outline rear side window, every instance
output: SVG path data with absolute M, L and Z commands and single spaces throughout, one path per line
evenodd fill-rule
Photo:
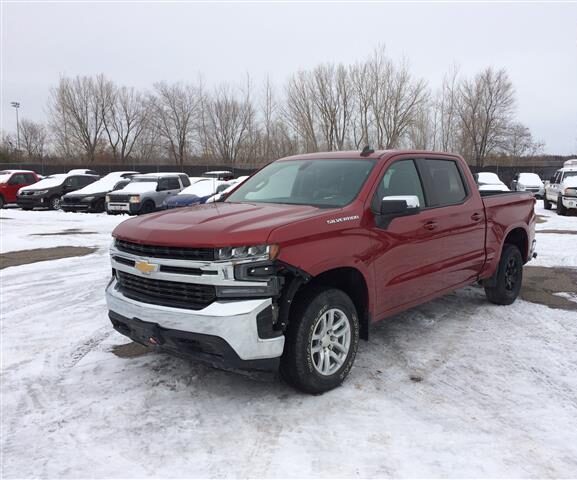
M 385 172 L 379 184 L 373 206 L 373 210 L 378 210 L 378 207 L 383 197 L 412 195 L 418 197 L 421 208 L 426 207 L 425 198 L 420 178 L 414 160 L 400 160 L 392 164 Z
M 187 187 L 191 185 L 189 177 L 186 175 L 180 175 L 180 177 L 183 187 Z M 179 188 L 178 186 L 177 188 Z
M 171 190 L 176 189 L 180 189 L 181 187 L 177 177 L 170 177 L 167 179 L 168 189 Z
M 423 164 L 427 173 L 430 186 L 430 207 L 436 207 L 447 206 L 463 202 L 467 196 L 467 191 L 459 169 L 456 162 L 452 160 L 425 159 Z
M 32 174 L 29 173 L 25 174 L 25 182 L 23 183 L 31 184 L 36 182 L 36 177 Z

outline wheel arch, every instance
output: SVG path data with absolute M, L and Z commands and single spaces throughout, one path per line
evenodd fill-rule
M 353 302 L 357 310 L 359 316 L 360 330 L 360 337 L 365 340 L 368 340 L 370 323 L 369 292 L 367 281 L 361 271 L 354 267 L 348 266 L 344 266 L 326 270 L 312 277 L 309 282 L 301 287 L 301 290 L 307 288 L 308 285 L 323 286 L 335 288 L 341 290 L 349 296 Z
M 515 227 L 510 230 L 506 235 L 504 239 L 503 243 L 501 247 L 501 254 L 506 244 L 511 244 L 517 246 L 517 247 L 521 253 L 524 262 L 526 263 L 529 259 L 529 236 L 525 228 L 521 227 Z

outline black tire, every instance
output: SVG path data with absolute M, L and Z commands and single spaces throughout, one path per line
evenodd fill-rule
M 50 197 L 49 202 L 49 209 L 52 210 L 60 210 L 61 197 L 60 199 L 60 197 L 55 195 L 55 196 Z
M 518 296 L 522 286 L 523 272 L 523 258 L 517 246 L 505 243 L 499 263 L 494 286 L 485 286 L 485 291 L 487 299 L 492 303 L 499 305 L 509 305 L 513 303 Z
M 145 214 L 152 213 L 155 209 L 155 203 L 150 200 L 146 200 L 141 207 L 139 214 Z
M 567 208 L 563 205 L 561 196 L 559 196 L 557 200 L 556 209 L 558 215 L 563 216 L 567 215 Z
M 549 210 L 551 210 L 552 206 L 551 202 L 548 200 L 546 196 L 544 196 L 543 199 L 544 209 Z
M 0 209 L 4 208 L 5 204 L 5 200 L 4 200 L 3 196 L 0 195 Z
M 343 382 L 349 373 L 355 360 L 359 338 L 359 322 L 356 308 L 347 294 L 340 290 L 328 287 L 316 286 L 308 289 L 298 296 L 293 305 L 287 330 L 285 334 L 285 346 L 280 365 L 280 373 L 287 383 L 301 391 L 313 394 L 320 394 L 335 388 Z M 331 313 L 335 312 L 333 318 L 337 318 L 336 323 L 343 321 L 347 322 L 350 335 L 346 354 L 333 347 L 334 343 L 329 346 L 323 346 L 324 340 L 332 336 L 333 332 L 329 330 L 325 333 L 322 340 L 314 340 L 313 337 L 321 324 L 323 318 Z M 335 371 L 323 374 L 317 370 L 316 364 L 320 361 L 320 356 L 327 355 L 328 363 L 340 355 L 341 363 Z M 318 342 L 316 347 L 325 352 L 313 353 L 313 341 Z M 346 327 L 337 329 L 342 332 Z M 333 368 L 338 366 L 335 361 Z M 338 336 L 336 328 L 334 333 Z
M 105 203 L 104 199 L 101 199 L 96 201 L 93 211 L 96 213 L 101 213 L 105 211 Z
M 31 207 L 21 207 L 21 209 L 25 211 L 30 211 L 34 209 Z

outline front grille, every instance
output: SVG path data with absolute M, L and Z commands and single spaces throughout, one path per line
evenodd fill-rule
M 131 254 L 156 258 L 177 259 L 201 261 L 212 261 L 215 257 L 215 250 L 211 248 L 188 248 L 168 247 L 138 244 L 117 239 L 115 245 L 118 250 Z
M 129 195 L 121 194 L 108 194 L 109 202 L 114 202 L 127 203 L 129 200 Z
M 23 191 L 19 194 L 22 196 L 31 196 L 35 194 L 35 191 Z
M 82 198 L 83 197 L 75 196 L 77 197 L 72 197 L 64 196 L 62 199 L 63 203 L 68 204 L 77 204 Z
M 125 296 L 132 299 L 146 303 L 164 306 L 194 310 L 199 310 L 206 307 L 214 301 L 216 297 L 216 288 L 212 285 L 204 285 L 167 281 L 141 277 L 120 271 L 116 271 L 119 290 Z

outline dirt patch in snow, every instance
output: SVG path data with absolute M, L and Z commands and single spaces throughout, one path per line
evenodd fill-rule
M 111 350 L 115 355 L 121 358 L 132 358 L 144 355 L 150 352 L 150 348 L 135 342 L 126 344 L 113 346 Z
M 0 258 L 0 269 L 39 262 L 72 257 L 76 257 L 88 255 L 96 251 L 98 249 L 91 247 L 65 246 L 59 247 L 35 249 L 3 253 Z
M 524 276 L 523 281 L 523 287 L 521 291 L 521 298 L 527 301 L 544 305 L 554 308 L 577 311 L 577 303 L 570 299 L 577 295 L 577 269 L 557 267 L 540 267 L 526 266 L 523 271 Z

